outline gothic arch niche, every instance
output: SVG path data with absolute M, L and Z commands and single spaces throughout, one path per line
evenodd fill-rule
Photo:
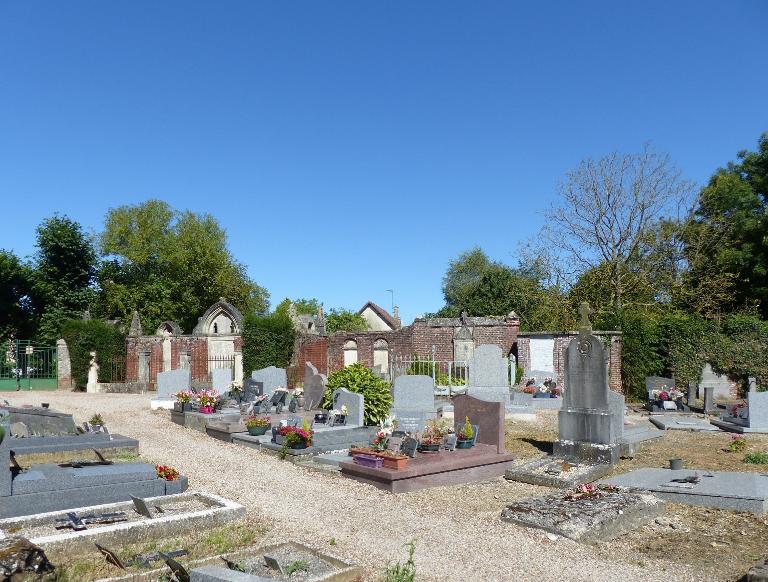
M 208 336 L 217 335 L 238 335 L 241 333 L 243 317 L 241 313 L 232 305 L 222 298 L 218 302 L 211 306 L 199 320 L 194 332 L 195 335 L 204 335 Z
M 389 349 L 388 342 L 383 339 L 377 339 L 373 345 L 373 372 L 383 377 L 389 374 Z
M 357 342 L 354 340 L 348 340 L 344 343 L 343 350 L 344 367 L 357 363 L 358 359 L 358 351 Z

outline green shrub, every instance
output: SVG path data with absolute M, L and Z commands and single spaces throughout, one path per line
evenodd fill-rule
M 102 321 L 94 320 L 73 320 L 65 320 L 62 326 L 62 336 L 67 345 L 70 357 L 72 378 L 76 388 L 85 388 L 87 384 L 87 377 L 90 364 L 91 352 L 96 352 L 96 361 L 100 369 L 100 374 L 103 378 L 110 371 L 113 358 L 125 355 L 125 335 L 115 326 Z
M 412 541 L 407 544 L 409 556 L 405 564 L 398 563 L 387 567 L 385 574 L 384 582 L 414 582 L 416 573 L 414 557 L 415 549 L 415 541 Z
M 335 389 L 343 387 L 350 391 L 364 396 L 364 420 L 366 425 L 375 425 L 380 423 L 389 415 L 393 400 L 390 388 L 390 384 L 378 377 L 369 369 L 358 362 L 328 375 L 327 388 L 323 401 L 323 408 L 332 409 L 332 394 Z
M 255 370 L 265 368 L 270 366 L 285 367 L 289 365 L 293 354 L 295 335 L 295 330 L 293 324 L 287 315 L 280 313 L 275 313 L 265 316 L 249 315 L 244 318 L 242 337 L 243 341 L 243 356 L 244 370 Z
M 751 464 L 768 465 L 768 452 L 750 452 L 745 455 L 744 460 L 745 463 Z

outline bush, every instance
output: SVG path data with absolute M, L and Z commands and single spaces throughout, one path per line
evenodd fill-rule
M 745 455 L 744 460 L 745 463 L 752 464 L 768 465 L 768 452 L 750 452 Z
M 390 414 L 390 410 L 393 403 L 393 399 L 390 389 L 390 384 L 378 377 L 369 369 L 358 362 L 328 375 L 327 388 L 323 401 L 323 409 L 332 409 L 332 396 L 335 389 L 343 387 L 351 392 L 362 394 L 364 398 L 364 421 L 366 425 L 376 425 L 382 422 Z
M 70 356 L 72 377 L 75 387 L 83 389 L 87 386 L 88 371 L 90 366 L 91 352 L 96 352 L 96 361 L 102 374 L 107 373 L 111 368 L 113 358 L 125 355 L 125 336 L 117 327 L 98 320 L 73 320 L 65 320 L 62 326 L 62 336 L 67 344 Z
M 244 370 L 256 370 L 271 366 L 282 367 L 287 367 L 292 359 L 295 339 L 295 330 L 293 324 L 287 315 L 280 313 L 275 313 L 265 316 L 249 315 L 245 317 L 242 334 L 243 346 L 243 356 Z

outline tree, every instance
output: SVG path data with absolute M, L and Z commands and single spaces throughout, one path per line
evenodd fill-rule
M 340 331 L 367 331 L 369 328 L 367 321 L 361 314 L 345 309 L 331 309 L 325 318 L 326 330 L 328 334 Z
M 447 307 L 457 308 L 463 304 L 468 293 L 479 281 L 484 273 L 494 264 L 483 250 L 479 247 L 475 247 L 467 251 L 462 252 L 459 257 L 451 261 L 442 281 L 442 289 Z
M 34 329 L 32 298 L 32 275 L 30 269 L 20 261 L 16 255 L 9 251 L 0 249 L 0 306 L 0 342 L 12 336 L 21 337 L 28 337 Z
M 705 305 L 693 304 L 705 312 L 726 312 L 746 306 L 758 306 L 763 316 L 768 318 L 768 132 L 761 135 L 756 152 L 743 151 L 738 153 L 739 162 L 729 164 L 715 173 L 699 194 L 695 211 L 685 235 L 685 253 L 690 265 L 688 282 L 691 298 L 703 294 L 710 302 Z
M 288 315 L 290 306 L 292 303 L 294 306 L 297 314 L 308 314 L 312 315 L 317 314 L 321 304 L 316 298 L 308 299 L 297 299 L 293 300 L 286 298 L 275 307 L 274 312 Z
M 176 320 L 185 331 L 191 331 L 202 313 L 220 297 L 224 297 L 245 314 L 253 313 L 262 314 L 268 310 L 268 292 L 248 277 L 244 266 L 233 258 L 227 247 L 226 233 L 211 215 L 174 211 L 165 201 L 151 200 L 135 206 L 124 206 L 109 210 L 101 240 L 102 250 L 107 256 L 98 275 L 102 294 L 102 315 L 107 318 L 129 319 L 133 310 L 139 311 L 146 326 L 151 329 L 166 319 Z
M 570 266 L 565 271 L 572 276 L 602 265 L 606 269 L 611 291 L 610 301 L 617 310 L 621 309 L 625 296 L 638 281 L 643 281 L 650 271 L 645 261 L 650 251 L 648 244 L 648 230 L 661 219 L 676 214 L 689 195 L 691 185 L 683 180 L 667 155 L 656 153 L 647 146 L 642 152 L 633 154 L 622 154 L 615 152 L 597 160 L 587 158 L 574 170 L 568 173 L 565 180 L 559 187 L 559 200 L 551 206 L 548 216 L 550 227 L 546 230 L 548 242 L 563 253 L 564 264 Z
M 53 343 L 61 337 L 61 327 L 64 321 L 71 318 L 79 318 L 82 314 L 93 302 L 95 297 L 94 280 L 96 269 L 96 251 L 92 240 L 84 232 L 80 224 L 64 216 L 56 215 L 43 221 L 37 228 L 37 252 L 34 259 L 33 286 L 35 298 L 41 315 L 37 335 L 39 340 L 48 343 Z

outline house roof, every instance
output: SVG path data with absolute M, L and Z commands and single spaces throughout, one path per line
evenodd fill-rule
M 395 320 L 393 316 L 384 309 L 373 302 L 369 301 L 362 306 L 358 312 L 358 314 L 362 314 L 365 309 L 370 307 L 392 330 L 399 329 L 399 323 Z

